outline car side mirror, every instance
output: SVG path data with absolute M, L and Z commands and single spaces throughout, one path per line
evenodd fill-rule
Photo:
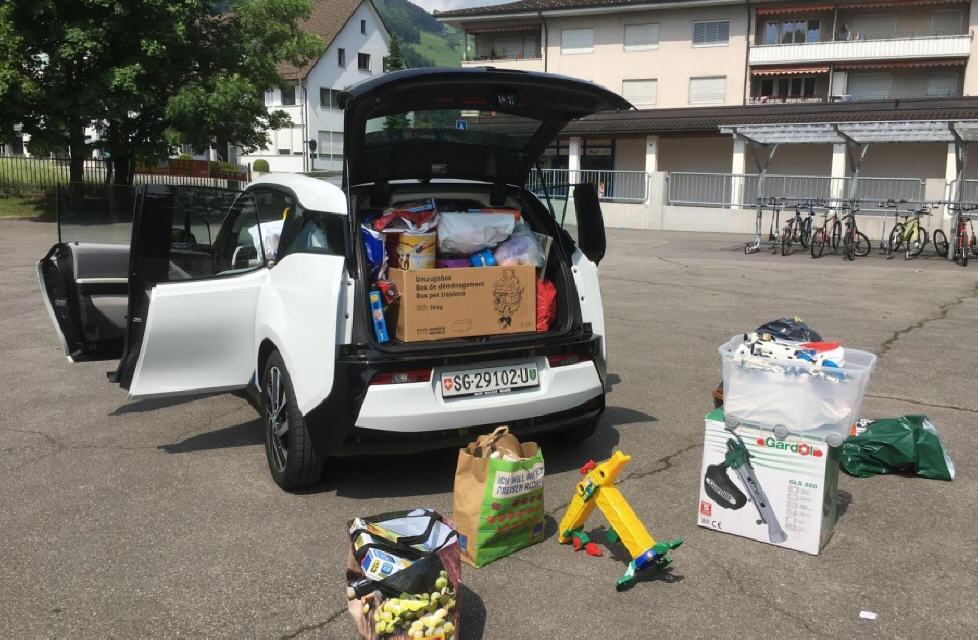
M 595 185 L 585 183 L 575 185 L 573 195 L 578 227 L 578 246 L 588 259 L 597 264 L 603 259 L 606 249 L 606 238 L 602 212 Z

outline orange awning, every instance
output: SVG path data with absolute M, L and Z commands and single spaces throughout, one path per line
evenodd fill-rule
M 845 9 L 873 8 L 920 5 L 953 4 L 964 4 L 969 0 L 879 0 L 875 2 L 850 2 L 838 4 L 825 4 L 799 5 L 771 7 L 760 7 L 756 9 L 757 16 L 776 15 L 799 14 L 810 12 L 831 11 L 836 8 Z
M 836 69 L 841 70 L 891 69 L 908 68 L 956 67 L 965 65 L 967 60 L 933 60 L 911 61 L 883 62 L 874 62 L 843 64 L 836 65 Z
M 760 7 L 756 9 L 756 14 L 759 16 L 771 15 L 794 14 L 822 11 L 830 11 L 834 9 L 834 5 L 830 4 L 824 4 L 820 5 L 799 5 L 779 7 Z
M 771 76 L 824 74 L 829 72 L 829 66 L 822 66 L 818 67 L 782 67 L 755 69 L 751 69 L 751 74 L 755 76 Z

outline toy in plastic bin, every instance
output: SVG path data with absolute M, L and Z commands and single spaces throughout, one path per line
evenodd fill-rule
M 572 542 L 577 550 L 583 545 L 588 555 L 602 555 L 594 543 L 590 543 L 583 531 L 583 525 L 595 507 L 603 513 L 609 524 L 608 541 L 613 542 L 620 539 L 632 558 L 625 573 L 617 582 L 616 588 L 620 591 L 628 587 L 635 579 L 636 572 L 647 569 L 664 569 L 671 564 L 671 558 L 667 557 L 669 551 L 678 547 L 684 542 L 680 539 L 658 542 L 650 535 L 621 493 L 614 485 L 623 468 L 630 462 L 631 457 L 616 450 L 611 458 L 599 464 L 591 460 L 580 469 L 581 474 L 587 476 L 576 486 L 576 492 L 558 528 L 560 544 Z
M 376 338 L 378 343 L 385 343 L 389 341 L 389 336 L 384 315 L 383 304 L 383 297 L 381 293 L 378 289 L 372 289 L 369 293 L 369 298 L 374 329 Z

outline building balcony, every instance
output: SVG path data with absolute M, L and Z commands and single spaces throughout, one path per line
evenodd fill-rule
M 462 67 L 478 67 L 489 66 L 504 69 L 508 69 L 528 71 L 536 71 L 540 72 L 544 71 L 544 66 L 542 57 L 498 58 L 488 58 L 471 59 L 462 61 Z
M 898 37 L 885 39 L 833 41 L 792 44 L 754 45 L 750 47 L 749 60 L 750 65 L 793 64 L 798 63 L 869 60 L 940 58 L 958 58 L 970 56 L 971 34 L 945 36 L 941 35 Z
M 748 104 L 755 105 L 760 105 L 767 104 L 771 105 L 784 104 L 803 104 L 824 103 L 829 101 L 828 97 L 824 96 L 750 96 L 748 99 Z

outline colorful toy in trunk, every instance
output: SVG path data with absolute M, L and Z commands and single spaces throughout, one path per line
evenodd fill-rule
M 591 460 L 580 469 L 581 474 L 587 476 L 576 486 L 576 493 L 560 524 L 558 541 L 562 544 L 573 542 L 576 551 L 583 547 L 588 555 L 601 556 L 600 549 L 583 533 L 583 525 L 596 506 L 601 511 L 612 527 L 607 536 L 612 543 L 620 539 L 632 557 L 626 572 L 617 582 L 617 589 L 621 591 L 633 582 L 637 571 L 649 569 L 663 569 L 671 565 L 671 559 L 667 557 L 669 551 L 680 546 L 684 541 L 677 539 L 657 543 L 638 518 L 615 484 L 622 470 L 632 458 L 617 450 L 611 458 L 599 464 Z

